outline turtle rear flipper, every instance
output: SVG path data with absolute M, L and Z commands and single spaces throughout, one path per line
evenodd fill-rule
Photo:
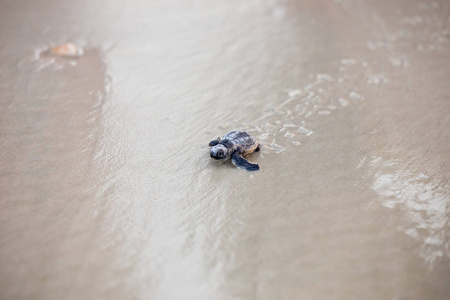
M 214 140 L 210 142 L 209 143 L 210 148 L 211 147 L 215 146 L 220 142 L 220 138 L 219 138 L 215 140 Z
M 258 164 L 251 163 L 242 157 L 242 155 L 237 151 L 235 151 L 232 155 L 231 160 L 234 166 L 235 165 L 237 167 L 244 169 L 245 169 L 248 171 L 258 171 L 260 168 Z

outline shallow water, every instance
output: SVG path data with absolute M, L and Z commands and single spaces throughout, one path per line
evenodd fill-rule
M 0 188 L 0 291 L 2 299 L 346 299 L 447 299 L 450 289 L 450 189 L 448 180 L 450 153 L 450 99 L 450 4 L 446 1 L 197 1 L 130 1 L 113 4 L 107 1 L 0 1 L 0 152 L 2 162 Z M 232 129 L 248 130 L 263 143 L 263 150 L 248 157 L 263 169 L 251 174 L 208 158 L 208 142 Z M 50 48 L 70 40 L 85 49 L 81 57 L 67 58 L 48 53 Z

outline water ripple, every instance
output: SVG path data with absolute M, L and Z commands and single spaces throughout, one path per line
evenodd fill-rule
M 401 161 L 393 159 L 388 160 L 380 157 L 373 157 L 369 164 L 375 167 L 381 167 L 381 169 L 375 173 L 372 188 L 381 198 L 381 205 L 391 209 L 397 208 L 405 211 L 409 222 L 399 229 L 416 240 L 422 242 L 421 256 L 432 265 L 439 257 L 450 257 L 450 230 L 450 198 L 449 191 L 450 186 L 447 179 L 434 177 L 423 170 L 416 170 L 410 167 L 401 167 L 404 165 Z

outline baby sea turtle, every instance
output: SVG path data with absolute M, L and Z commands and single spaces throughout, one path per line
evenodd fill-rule
M 256 139 L 247 133 L 242 131 L 231 131 L 222 137 L 212 141 L 209 143 L 210 149 L 210 154 L 211 158 L 218 160 L 225 160 L 231 157 L 232 164 L 237 167 L 245 169 L 249 171 L 256 171 L 260 169 L 258 164 L 251 163 L 242 157 L 253 152 L 260 150 L 260 144 L 256 140 Z

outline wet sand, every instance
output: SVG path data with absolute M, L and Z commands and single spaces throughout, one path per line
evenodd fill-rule
M 450 135 L 450 3 L 446 1 L 192 1 L 130 1 L 113 4 L 107 1 L 0 1 L 0 179 L 0 299 L 447 299 L 450 292 Z M 261 165 L 261 172 L 248 173 L 209 158 L 207 142 L 235 129 L 247 130 L 263 143 L 262 151 L 248 157 Z M 64 58 L 47 52 L 51 47 L 71 41 L 85 49 L 79 58 Z

